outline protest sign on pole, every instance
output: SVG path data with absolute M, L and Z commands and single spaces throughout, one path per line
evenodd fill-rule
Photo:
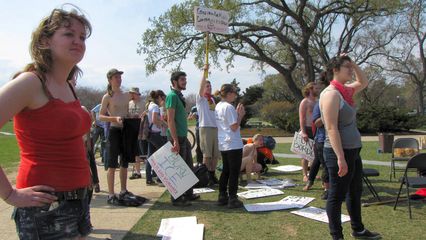
M 171 143 L 167 142 L 164 146 L 157 150 L 148 160 L 150 164 L 156 173 L 170 193 L 175 199 L 182 195 L 186 191 L 193 186 L 199 181 L 193 172 L 184 161 L 180 155 L 175 153 L 171 151 L 172 147 Z

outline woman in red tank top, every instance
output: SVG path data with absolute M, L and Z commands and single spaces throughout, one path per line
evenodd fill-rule
M 50 15 L 44 18 L 33 33 L 30 47 L 30 51 L 33 62 L 25 67 L 21 73 L 15 75 L 14 79 L 0 88 L 0 128 L 13 116 L 15 132 L 20 149 L 21 160 L 18 172 L 16 188 L 12 186 L 0 167 L 0 197 L 9 204 L 15 206 L 14 217 L 17 227 L 18 236 L 22 239 L 44 239 L 83 238 L 89 234 L 91 230 L 89 207 L 87 203 L 87 188 L 90 184 L 90 172 L 85 153 L 82 137 L 90 128 L 90 115 L 82 109 L 73 89 L 67 82 L 68 76 L 74 74 L 79 68 L 75 65 L 82 60 L 85 52 L 85 41 L 91 32 L 91 26 L 87 19 L 72 6 L 73 10 L 69 12 L 61 9 L 54 9 Z

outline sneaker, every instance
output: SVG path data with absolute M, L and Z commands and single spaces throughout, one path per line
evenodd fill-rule
M 279 164 L 279 161 L 274 158 L 272 162 L 272 166 L 273 165 Z
M 191 203 L 183 198 L 182 199 L 173 201 L 172 204 L 173 206 L 180 207 L 187 207 L 192 205 Z
M 198 194 L 193 194 L 189 196 L 185 196 L 185 199 L 190 201 L 194 201 L 200 199 L 200 195 Z
M 303 189 L 305 191 L 307 191 L 311 189 L 313 185 L 313 182 L 310 181 L 309 180 Z
M 351 233 L 351 236 L 357 239 L 380 239 L 382 238 L 380 234 L 375 232 L 370 232 L 369 230 L 365 229 L 361 232 L 355 232 L 355 231 Z
M 140 173 L 136 173 L 136 172 L 132 174 L 129 178 L 131 180 L 143 178 L 142 177 Z
M 161 180 L 157 179 L 157 183 L 156 181 L 157 185 L 157 186 L 161 187 L 165 187 L 165 186 L 162 182 Z
M 217 205 L 220 206 L 224 206 L 228 204 L 228 195 L 226 194 L 220 194 L 218 198 Z
M 94 185 L 94 191 L 95 193 L 99 193 L 100 191 L 100 187 L 99 183 L 95 184 Z
M 327 200 L 328 198 L 328 190 L 325 190 L 321 196 L 322 201 L 323 200 Z
M 141 196 L 134 195 L 133 193 L 126 190 L 126 191 L 119 194 L 118 199 L 126 204 L 130 206 L 138 206 L 148 201 L 148 199 Z M 139 204 L 139 205 L 137 204 L 138 202 Z
M 146 185 L 156 185 L 156 183 L 152 180 L 147 180 L 146 183 Z
M 233 199 L 229 199 L 227 207 L 230 209 L 239 208 L 243 207 L 243 203 L 237 198 L 231 198 Z
M 107 204 L 116 206 L 120 206 L 121 205 L 119 199 L 115 196 L 117 195 L 112 195 L 114 196 L 108 196 L 107 200 Z

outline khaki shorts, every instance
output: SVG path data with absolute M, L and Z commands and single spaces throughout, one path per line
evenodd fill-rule
M 203 157 L 214 158 L 216 159 L 219 158 L 220 154 L 218 147 L 218 132 L 217 128 L 209 127 L 201 127 L 199 128 L 200 138 L 200 147 L 203 154 Z

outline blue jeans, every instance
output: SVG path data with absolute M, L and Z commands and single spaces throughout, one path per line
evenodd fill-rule
M 167 141 L 164 137 L 160 135 L 160 132 L 156 133 L 150 133 L 150 134 L 147 140 L 148 144 L 148 158 L 156 151 L 164 145 Z M 153 174 L 151 165 L 150 164 L 147 160 L 146 163 L 145 167 L 146 173 L 146 181 L 152 181 Z
M 92 147 L 94 147 L 96 142 L 97 142 L 98 138 L 100 138 L 101 144 L 100 154 L 102 159 L 102 162 L 104 162 L 104 154 L 106 142 L 105 133 L 104 128 L 96 125 L 96 126 L 92 128 L 91 134 L 92 140 Z
M 51 205 L 47 205 L 43 207 L 33 207 L 17 208 L 14 210 L 13 217 L 15 221 L 18 235 L 20 239 L 30 240 L 49 239 L 73 239 L 79 236 L 88 236 L 92 229 L 90 221 L 89 203 L 86 195 L 86 198 L 81 200 L 61 201 L 57 207 L 53 209 L 49 209 Z
M 344 149 L 344 154 L 348 167 L 348 172 L 345 176 L 341 177 L 338 176 L 338 169 L 337 157 L 332 148 L 328 148 L 324 147 L 324 157 L 325 163 L 328 169 L 330 186 L 326 208 L 329 221 L 329 225 L 330 233 L 333 239 L 343 238 L 341 222 L 341 206 L 343 201 L 346 201 L 346 205 L 351 219 L 351 226 L 353 230 L 359 232 L 364 230 L 364 226 L 362 222 L 361 211 L 361 197 L 363 188 L 362 181 L 363 168 L 360 153 L 361 148 L 353 149 Z

